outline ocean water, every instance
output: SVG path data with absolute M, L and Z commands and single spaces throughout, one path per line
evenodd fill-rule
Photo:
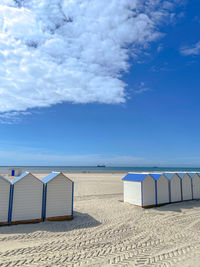
M 173 172 L 200 172 L 200 168 L 195 168 L 187 167 L 181 168 L 183 167 L 113 167 L 105 166 L 107 167 L 87 166 L 0 166 L 0 172 L 4 172 L 8 170 L 11 167 L 19 167 L 23 169 L 25 171 L 40 172 L 38 171 L 45 172 L 57 171 L 74 172 L 156 172 L 168 172 L 166 171 Z

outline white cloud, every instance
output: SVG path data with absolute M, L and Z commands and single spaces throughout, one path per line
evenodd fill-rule
M 143 93 L 147 91 L 150 91 L 150 89 L 146 86 L 144 82 L 140 82 L 140 84 L 138 86 L 137 90 L 134 90 L 134 94 L 138 95 Z
M 30 112 L 24 111 L 10 111 L 12 112 L 8 112 L 0 113 L 0 123 L 3 124 L 10 124 L 17 123 L 21 121 L 21 118 L 22 116 L 30 114 Z
M 195 55 L 200 55 L 200 41 L 198 42 L 194 45 L 190 47 L 182 47 L 180 50 L 180 51 L 184 56 Z
M 128 60 L 132 50 L 136 53 L 160 36 L 157 26 L 170 15 L 173 1 L 151 0 L 109 0 L 42 0 L 38 1 L 30 0 L 1 0 L 0 5 L 0 112 L 21 111 L 37 107 L 45 107 L 66 101 L 74 103 L 88 103 L 92 102 L 109 103 L 120 103 L 126 101 L 126 85 L 121 79 L 121 72 L 129 70 Z

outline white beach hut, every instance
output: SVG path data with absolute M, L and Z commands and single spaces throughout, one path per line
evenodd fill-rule
M 45 193 L 43 209 L 43 218 L 47 219 L 48 220 L 63 220 L 72 219 L 73 217 L 73 202 L 74 186 L 74 182 L 72 181 L 61 172 L 53 172 L 49 174 L 49 175 L 42 179 L 43 183 L 45 184 L 44 189 Z
M 189 173 L 187 174 L 191 177 L 192 181 L 192 189 L 193 199 L 200 199 L 200 174 L 198 173 Z
M 156 203 L 157 205 L 167 203 L 171 202 L 170 201 L 169 183 L 169 182 L 168 178 L 162 173 L 159 174 L 155 173 L 150 175 L 155 179 L 156 183 Z
M 10 189 L 10 185 L 11 185 L 10 181 L 5 178 L 2 176 L 0 176 L 0 225 L 4 225 L 8 223 L 9 217 L 9 207 Z
M 177 173 L 180 178 L 181 178 L 182 194 L 182 198 L 183 202 L 185 200 L 191 200 L 192 198 L 192 180 L 190 176 L 189 177 L 188 173 Z
M 9 172 L 10 176 L 20 176 L 22 173 L 22 169 L 21 168 L 13 167 L 11 168 L 9 168 Z
M 124 186 L 124 202 L 126 202 L 143 207 L 148 207 L 156 205 L 156 196 L 155 181 L 153 177 L 149 174 L 139 173 L 129 173 L 122 179 Z
M 12 193 L 11 195 L 12 203 L 10 219 L 12 223 L 33 222 L 38 222 L 42 220 L 42 214 L 43 192 L 43 182 L 29 172 L 25 172 L 20 176 L 16 178 L 12 181 Z
M 182 201 L 182 195 L 181 182 L 181 178 L 175 173 L 164 173 L 165 176 L 169 179 L 170 191 L 170 202 L 177 202 Z

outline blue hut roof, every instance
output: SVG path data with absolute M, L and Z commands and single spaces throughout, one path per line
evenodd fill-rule
M 16 183 L 17 182 L 22 179 L 30 173 L 28 172 L 24 172 L 24 173 L 12 180 L 12 184 Z
M 42 179 L 42 181 L 43 183 L 47 183 L 53 179 L 60 174 L 62 173 L 60 172 L 53 172 L 51 173 Z
M 177 175 L 181 178 L 182 178 L 187 174 L 185 173 L 177 173 Z
M 11 183 L 9 180 L 4 177 L 0 175 L 0 178 L 9 183 Z
M 144 180 L 149 174 L 147 172 L 146 174 L 142 173 L 129 173 L 121 180 L 126 181 L 136 181 L 140 182 Z
M 24 173 L 12 180 L 12 184 L 14 184 L 19 181 L 25 177 L 30 174 L 31 175 L 37 179 L 41 182 L 42 182 L 42 181 L 33 175 L 29 172 L 24 172 Z
M 176 176 L 176 173 L 164 173 L 165 177 L 166 176 L 170 181 L 175 174 Z M 179 175 L 178 177 L 180 178 Z
M 151 174 L 150 174 L 154 179 L 155 180 L 157 181 L 162 175 L 162 173 L 153 173 Z
M 61 172 L 53 172 L 51 173 L 45 177 L 41 180 L 43 183 L 47 183 L 56 177 L 61 174 L 67 179 L 73 183 L 74 182 Z
M 53 172 L 44 177 L 41 181 L 46 184 L 47 183 L 54 179 L 56 177 L 61 174 L 67 179 L 73 183 L 74 182 L 61 172 Z
M 195 178 L 193 177 L 197 174 L 198 175 L 200 175 L 199 173 L 188 173 L 188 174 L 191 178 Z

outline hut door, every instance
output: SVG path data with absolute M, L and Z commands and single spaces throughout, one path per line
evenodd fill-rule
M 15 170 L 12 170 L 12 172 L 11 176 L 15 176 Z

